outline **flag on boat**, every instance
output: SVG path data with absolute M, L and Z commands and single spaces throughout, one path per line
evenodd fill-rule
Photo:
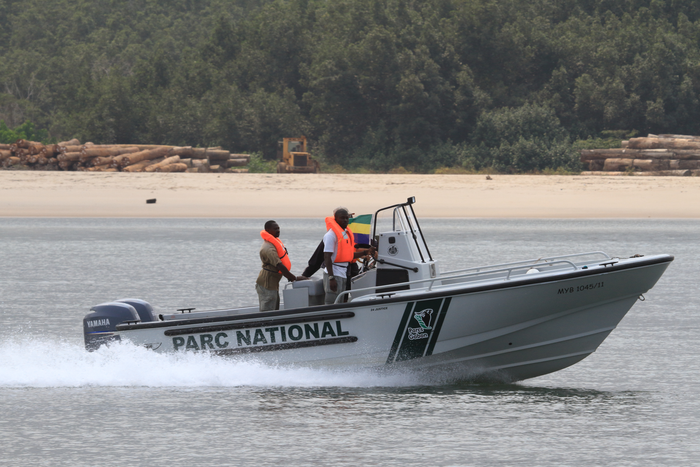
M 366 215 L 361 215 L 350 218 L 348 224 L 354 235 L 355 244 L 370 244 L 370 238 L 372 219 L 372 214 L 364 214 Z

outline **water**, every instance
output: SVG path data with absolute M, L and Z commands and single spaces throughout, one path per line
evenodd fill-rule
M 677 256 L 663 277 L 592 356 L 561 372 L 511 385 L 432 381 L 413 375 L 377 375 L 370 372 L 342 372 L 266 367 L 251 360 L 231 361 L 199 355 L 161 355 L 125 344 L 89 354 L 83 350 L 81 320 L 92 305 L 126 296 L 146 299 L 160 312 L 182 307 L 212 308 L 255 303 L 254 281 L 257 274 L 260 220 L 116 219 L 0 219 L 0 464 L 5 465 L 498 465 L 691 465 L 700 457 L 700 390 L 697 342 L 700 331 L 697 284 L 700 273 L 699 220 L 422 220 L 431 251 L 444 270 L 582 251 L 603 250 L 612 255 L 667 253 Z M 278 219 L 291 256 L 293 272 L 300 273 L 324 232 L 323 220 Z

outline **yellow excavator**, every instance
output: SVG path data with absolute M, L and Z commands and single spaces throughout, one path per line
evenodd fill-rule
M 320 164 L 311 157 L 307 150 L 307 141 L 305 135 L 297 138 L 285 138 L 281 141 L 278 141 L 278 157 L 280 161 L 277 166 L 277 173 L 319 173 Z

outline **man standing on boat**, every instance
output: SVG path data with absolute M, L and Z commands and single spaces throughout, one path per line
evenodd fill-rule
M 348 209 L 340 207 L 334 211 L 334 216 L 326 218 L 327 233 L 323 237 L 324 251 L 324 278 L 325 304 L 333 304 L 339 294 L 347 289 L 347 272 L 349 263 L 355 259 L 368 255 L 374 255 L 375 251 L 374 246 L 368 249 L 356 250 L 353 232 L 348 228 L 349 218 Z
M 264 241 L 260 249 L 260 256 L 262 263 L 262 268 L 256 281 L 256 291 L 259 298 L 260 312 L 278 310 L 280 305 L 279 284 L 282 276 L 286 277 L 290 282 L 307 279 L 302 276 L 295 276 L 290 272 L 291 264 L 287 250 L 282 242 L 279 238 L 280 232 L 280 227 L 275 221 L 271 220 L 265 223 L 264 230 L 259 233 Z

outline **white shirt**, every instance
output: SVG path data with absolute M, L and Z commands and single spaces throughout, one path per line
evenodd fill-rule
M 337 255 L 337 237 L 332 229 L 327 231 L 323 238 L 324 246 L 324 253 L 332 253 L 332 260 L 334 261 Z M 337 263 L 333 262 L 333 275 L 343 278 L 347 278 L 347 270 L 349 263 L 347 262 Z M 347 233 L 344 229 L 343 234 L 343 238 L 345 239 L 349 238 Z M 324 272 L 328 273 L 327 264 L 324 268 Z

